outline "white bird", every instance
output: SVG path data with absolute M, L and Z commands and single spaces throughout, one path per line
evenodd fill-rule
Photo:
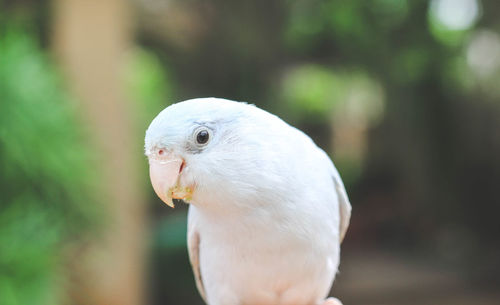
M 341 242 L 349 224 L 351 206 L 339 174 L 328 156 L 306 135 L 274 115 L 249 104 L 214 98 L 198 98 L 168 106 L 153 120 L 145 135 L 145 151 L 150 163 L 150 178 L 155 191 L 164 202 L 173 207 L 172 197 L 190 203 L 188 218 L 188 241 L 189 255 L 198 289 L 205 302 L 210 305 L 319 305 L 342 304 L 335 298 L 326 299 L 338 269 Z

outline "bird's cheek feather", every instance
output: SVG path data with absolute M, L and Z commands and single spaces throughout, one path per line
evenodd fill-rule
M 184 160 L 176 157 L 170 157 L 161 159 L 149 158 L 150 172 L 150 177 L 153 188 L 161 200 L 171 207 L 174 207 L 172 199 L 188 199 L 192 193 L 192 189 L 179 186 L 179 176 L 184 166 Z

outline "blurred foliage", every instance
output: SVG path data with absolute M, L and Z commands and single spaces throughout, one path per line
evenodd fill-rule
M 167 69 L 163 67 L 158 57 L 150 51 L 143 48 L 137 47 L 129 51 L 127 61 L 127 65 L 124 72 L 124 80 L 127 95 L 136 106 L 132 107 L 136 110 L 135 117 L 138 121 L 140 130 L 147 127 L 151 121 L 159 112 L 165 108 L 167 104 L 174 100 L 175 92 L 174 83 L 169 74 Z
M 187 217 L 184 203 L 180 202 L 176 203 L 176 209 L 181 209 L 181 212 L 174 213 L 164 218 L 154 226 L 153 247 L 151 256 L 150 271 L 151 277 L 148 284 L 150 291 L 150 303 L 156 303 L 159 299 L 164 304 L 177 304 L 181 299 L 184 304 L 201 304 L 199 295 L 194 287 L 193 276 L 191 272 L 185 272 L 191 270 L 190 263 L 188 259 L 187 244 L 186 238 L 187 232 Z
M 84 140 L 84 133 L 79 124 L 73 104 L 63 88 L 56 70 L 36 44 L 34 38 L 20 30 L 3 28 L 0 34 L 0 215 L 0 305 L 35 304 L 57 304 L 56 298 L 63 288 L 60 281 L 64 274 L 61 269 L 63 246 L 75 240 L 83 238 L 82 234 L 95 225 L 99 214 L 93 194 L 97 186 L 96 176 L 93 172 L 91 153 Z
M 299 123 L 305 117 L 314 117 L 316 122 L 327 124 L 331 122 L 331 117 L 336 115 L 347 116 L 350 120 L 367 121 L 378 121 L 382 116 L 384 107 L 382 94 L 380 85 L 362 71 L 339 73 L 318 65 L 309 64 L 296 67 L 286 72 L 283 78 L 282 88 L 280 90 L 283 96 L 281 98 L 288 110 L 287 117 L 293 122 Z M 364 97 L 352 99 L 352 95 L 362 96 Z M 340 120 L 345 118 L 336 118 Z

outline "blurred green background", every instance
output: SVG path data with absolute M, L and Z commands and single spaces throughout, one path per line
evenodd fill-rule
M 5 0 L 0 2 L 0 305 L 75 304 L 110 305 L 202 304 L 193 281 L 186 248 L 186 206 L 179 203 L 174 211 L 158 201 L 148 183 L 146 158 L 142 155 L 143 134 L 153 117 L 170 103 L 196 97 L 213 96 L 254 103 L 303 130 L 331 155 L 345 182 L 353 207 L 351 226 L 344 242 L 340 272 L 331 292 L 347 305 L 388 304 L 500 304 L 500 200 L 498 194 L 500 179 L 500 2 L 492 0 L 280 0 L 272 1 L 186 0 L 52 0 Z

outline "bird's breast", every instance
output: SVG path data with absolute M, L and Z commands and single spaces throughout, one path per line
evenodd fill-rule
M 338 265 L 338 242 L 334 230 L 327 221 L 323 225 L 314 219 L 287 217 L 285 212 L 275 216 L 267 211 L 253 211 L 252 213 L 220 219 L 202 218 L 200 224 L 203 230 L 200 234 L 200 263 L 202 276 L 207 292 L 208 298 L 221 299 L 229 299 L 240 298 L 244 304 L 296 304 L 296 300 L 304 299 L 304 305 L 311 299 L 322 298 L 327 294 Z

